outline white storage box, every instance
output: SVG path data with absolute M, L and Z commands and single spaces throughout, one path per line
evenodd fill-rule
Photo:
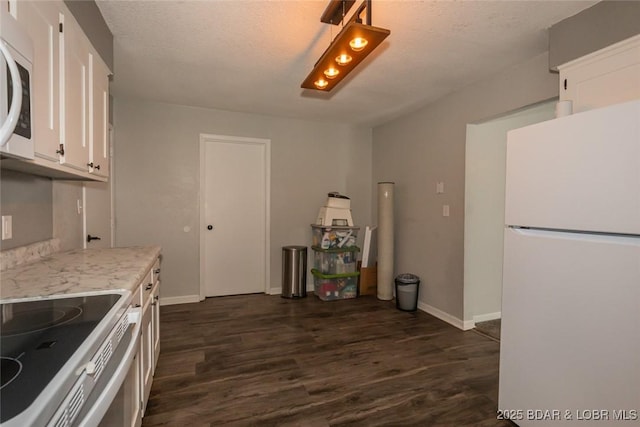
M 340 195 L 337 193 L 329 193 L 325 207 L 331 207 L 341 209 L 345 209 L 350 210 L 350 200 L 347 196 Z

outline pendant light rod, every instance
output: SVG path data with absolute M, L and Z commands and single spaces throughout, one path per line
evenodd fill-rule
M 355 3 L 355 0 L 331 0 L 327 6 L 321 17 L 321 22 L 334 25 L 339 25 L 342 21 L 347 12 L 348 12 Z
M 321 22 L 335 25 L 339 25 L 343 20 L 346 14 L 352 7 L 355 3 L 355 0 L 330 0 L 330 1 L 321 17 Z M 372 13 L 371 0 L 365 0 L 358 8 L 357 10 L 349 21 L 350 22 L 354 20 L 359 20 L 360 16 L 364 9 L 366 9 L 366 25 L 372 25 Z
M 372 24 L 372 13 L 371 0 L 365 0 L 358 8 L 352 16 L 348 22 L 353 22 L 362 23 L 362 19 L 360 16 L 366 8 L 366 13 L 365 17 L 366 21 L 366 25 L 371 26 Z

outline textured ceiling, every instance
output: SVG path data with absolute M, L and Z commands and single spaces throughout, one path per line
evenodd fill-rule
M 97 0 L 97 4 L 114 36 L 115 68 L 113 91 L 116 96 L 123 95 L 177 104 L 288 117 L 375 125 L 413 110 L 476 81 L 484 79 L 506 67 L 519 63 L 547 50 L 547 27 L 596 3 L 592 1 L 395 1 L 373 0 L 372 25 L 391 29 L 391 34 L 379 48 L 330 93 L 303 90 L 299 86 L 340 28 L 319 22 L 328 1 L 211 0 L 207 1 L 145 1 Z

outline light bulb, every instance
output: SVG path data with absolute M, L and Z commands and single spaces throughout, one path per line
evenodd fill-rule
M 328 82 L 325 80 L 321 78 L 314 82 L 314 85 L 319 89 L 323 89 L 327 87 L 328 86 Z
M 361 37 L 356 37 L 349 42 L 351 49 L 357 52 L 361 51 L 368 44 L 367 40 Z
M 327 78 L 332 79 L 336 77 L 339 73 L 339 70 L 332 66 L 331 66 L 326 70 L 325 69 L 324 74 Z
M 351 62 L 352 58 L 352 57 L 345 53 L 344 53 L 335 58 L 335 59 L 338 64 L 339 65 L 343 66 Z

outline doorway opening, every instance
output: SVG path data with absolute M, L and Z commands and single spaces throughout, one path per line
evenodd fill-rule
M 555 118 L 555 100 L 536 104 L 482 123 L 467 125 L 467 134 L 465 156 L 465 211 L 464 246 L 464 330 L 473 328 L 477 322 L 491 321 L 501 317 L 504 215 L 505 195 L 506 151 L 507 131 Z

